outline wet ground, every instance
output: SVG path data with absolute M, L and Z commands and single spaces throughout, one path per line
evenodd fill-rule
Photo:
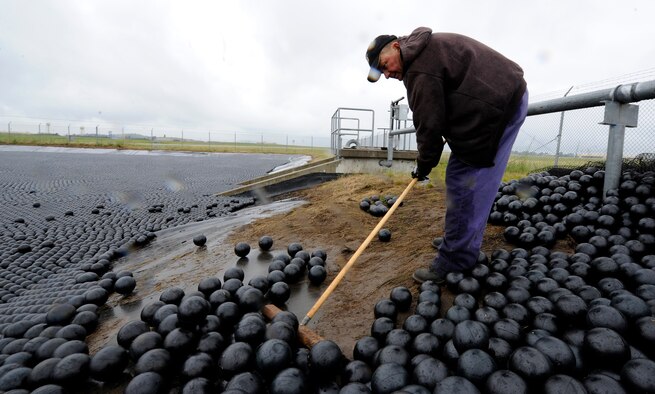
M 285 213 L 305 203 L 299 199 L 286 199 L 264 205 L 246 208 L 229 216 L 197 223 L 191 223 L 158 232 L 156 240 L 146 247 L 135 251 L 115 263 L 114 271 L 128 270 L 132 272 L 137 280 L 138 286 L 132 294 L 125 296 L 115 293 L 110 297 L 105 308 L 101 310 L 101 319 L 105 322 L 91 335 L 87 338 L 92 353 L 107 344 L 116 344 L 115 336 L 119 328 L 129 321 L 139 319 L 141 310 L 144 306 L 159 299 L 161 292 L 171 287 L 178 287 L 188 292 L 197 290 L 198 283 L 204 278 L 213 276 L 222 279 L 226 269 L 236 266 L 241 267 L 245 272 L 244 284 L 254 277 L 268 274 L 268 266 L 277 253 L 286 253 L 286 248 L 280 249 L 275 245 L 271 250 L 264 252 L 259 249 L 256 242 L 252 243 L 249 255 L 242 258 L 235 255 L 232 243 L 227 238 L 244 226 L 256 220 Z M 287 304 L 287 309 L 298 314 L 306 312 L 313 301 L 320 296 L 320 287 L 312 286 L 306 281 L 291 285 L 293 297 Z M 196 235 L 205 235 L 207 242 L 204 246 L 196 246 L 192 241 Z
M 229 154 L 133 153 L 111 150 L 53 149 L 11 146 L 0 149 L 0 246 L 0 327 L 21 320 L 40 321 L 54 300 L 60 302 L 80 295 L 96 282 L 88 275 L 90 266 L 115 255 L 117 250 L 128 249 L 126 245 L 143 244 L 153 240 L 158 231 L 232 215 L 236 211 L 254 203 L 253 198 L 228 198 L 215 196 L 217 192 L 228 190 L 242 182 L 262 175 L 297 158 L 283 155 Z

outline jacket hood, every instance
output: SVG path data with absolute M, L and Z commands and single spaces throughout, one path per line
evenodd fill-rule
M 430 39 L 432 33 L 432 29 L 425 27 L 418 27 L 408 36 L 403 36 L 398 39 L 403 62 L 403 68 L 405 72 L 409 66 L 423 50 L 427 45 Z

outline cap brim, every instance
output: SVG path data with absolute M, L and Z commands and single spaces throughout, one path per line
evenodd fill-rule
M 380 79 L 381 73 L 379 70 L 373 67 L 371 67 L 367 78 L 369 82 L 376 82 Z

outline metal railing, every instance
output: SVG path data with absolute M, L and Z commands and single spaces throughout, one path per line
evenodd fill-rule
M 648 104 L 649 110 L 655 99 L 655 80 L 618 85 L 612 88 L 593 91 L 586 93 L 567 96 L 571 89 L 563 97 L 529 104 L 528 109 L 528 117 L 534 117 L 540 115 L 560 113 L 556 138 L 548 142 L 557 141 L 557 151 L 554 156 L 554 166 L 558 167 L 558 160 L 562 155 L 561 146 L 564 124 L 564 114 L 571 111 L 601 107 L 605 107 L 599 124 L 609 126 L 608 138 L 604 157 L 595 157 L 605 159 L 605 176 L 603 192 L 618 187 L 624 153 L 625 127 L 634 128 L 638 126 L 639 106 L 632 104 L 636 102 L 643 101 Z M 411 127 L 387 132 L 387 159 L 390 164 L 393 159 L 393 140 L 395 136 L 415 133 L 415 129 Z M 655 153 L 655 138 L 652 127 L 647 133 L 650 143 L 634 144 L 638 146 L 638 152 L 633 152 L 636 156 Z M 528 147 L 527 153 L 537 152 L 545 143 L 532 150 L 535 136 Z M 521 131 L 531 128 L 525 125 L 529 123 L 527 119 Z M 588 137 L 597 141 L 598 134 Z M 595 113 L 597 117 L 601 114 Z
M 350 147 L 363 146 L 361 133 L 370 133 L 371 141 L 374 135 L 374 124 L 375 114 L 373 110 L 369 109 L 341 107 L 334 112 L 331 118 L 331 145 L 330 143 L 331 153 L 340 158 L 340 152 L 345 146 Z M 361 119 L 358 115 L 365 116 L 365 123 L 370 125 L 370 127 L 361 127 Z M 356 121 L 356 126 L 347 127 L 354 121 Z M 350 137 L 344 144 L 343 137 Z

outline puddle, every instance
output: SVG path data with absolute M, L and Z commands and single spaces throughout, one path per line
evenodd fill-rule
M 131 271 L 137 281 L 137 287 L 132 295 L 126 296 L 113 293 L 106 304 L 101 308 L 99 328 L 87 338 L 91 354 L 108 344 L 116 344 L 115 334 L 128 321 L 140 319 L 140 313 L 143 307 L 159 299 L 161 292 L 170 287 L 180 287 L 186 292 L 195 291 L 199 282 L 204 278 L 214 276 L 223 281 L 223 274 L 229 267 L 238 266 L 245 271 L 244 284 L 254 277 L 268 275 L 268 265 L 276 255 L 287 252 L 285 247 L 264 252 L 259 249 L 257 244 L 258 240 L 242 240 L 250 244 L 251 250 L 247 257 L 240 258 L 234 254 L 234 245 L 224 243 L 225 239 L 236 229 L 257 219 L 287 212 L 306 202 L 297 200 L 284 200 L 265 205 L 246 208 L 233 215 L 195 223 L 191 223 L 157 232 L 157 237 L 146 247 L 136 250 L 114 263 L 113 271 L 117 272 L 125 270 Z M 285 309 L 294 313 L 302 319 L 329 283 L 325 283 L 320 286 L 311 285 L 305 276 L 303 280 L 291 285 L 291 297 L 287 302 Z M 193 244 L 192 238 L 203 233 L 207 239 L 206 246 L 199 247 Z

